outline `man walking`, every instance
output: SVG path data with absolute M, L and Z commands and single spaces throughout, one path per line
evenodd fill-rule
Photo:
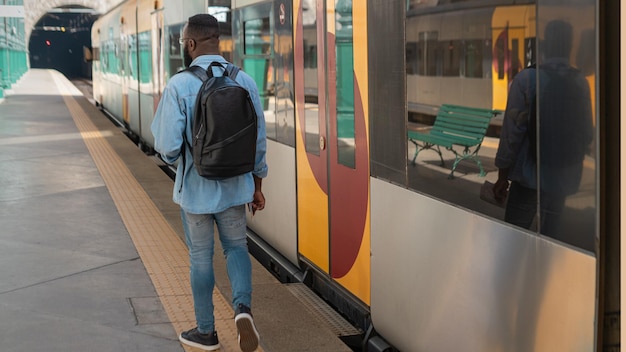
M 267 176 L 267 166 L 265 162 L 266 142 L 265 121 L 257 88 L 253 79 L 241 70 L 236 77 L 236 82 L 249 91 L 257 116 L 257 139 L 255 165 L 252 172 L 221 180 L 212 180 L 201 177 L 193 166 L 192 153 L 186 141 L 191 141 L 196 98 L 203 82 L 191 72 L 184 72 L 174 75 L 167 83 L 151 126 L 155 141 L 155 149 L 167 163 L 173 163 L 179 160 L 174 187 L 173 201 L 180 205 L 182 221 L 190 258 L 190 276 L 197 327 L 181 333 L 178 339 L 185 344 L 207 350 L 216 350 L 220 346 L 215 326 L 212 297 L 214 285 L 213 261 L 214 241 L 214 225 L 216 224 L 226 259 L 228 275 L 231 283 L 235 321 L 238 331 L 240 349 L 245 352 L 253 351 L 258 347 L 259 335 L 252 320 L 251 305 L 251 263 L 247 247 L 245 207 L 248 203 L 253 212 L 265 208 L 265 199 L 261 190 L 262 178 Z M 194 65 L 206 69 L 213 62 L 221 63 L 225 68 L 228 63 L 219 53 L 219 25 L 215 17 L 207 14 L 199 14 L 189 18 L 179 43 L 183 46 L 185 67 Z M 223 74 L 223 69 L 212 67 L 215 77 Z

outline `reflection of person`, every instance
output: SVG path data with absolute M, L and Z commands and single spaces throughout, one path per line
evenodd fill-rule
M 569 59 L 572 43 L 572 26 L 563 21 L 552 21 L 547 24 L 541 52 L 545 59 L 538 68 L 531 67 L 522 71 L 516 76 L 511 85 L 495 164 L 499 169 L 498 179 L 493 188 L 496 199 L 503 202 L 508 197 L 505 214 L 505 221 L 529 229 L 535 218 L 538 201 L 540 205 L 538 224 L 541 233 L 552 236 L 557 235 L 566 197 L 577 192 L 582 176 L 584 155 L 592 139 L 590 94 L 587 82 L 580 72 L 569 65 Z M 538 93 L 536 87 L 537 75 L 540 83 Z
M 235 80 L 250 92 L 258 117 L 258 132 L 255 167 L 252 172 L 219 181 L 209 180 L 199 176 L 193 165 L 191 151 L 184 144 L 183 133 L 188 141 L 192 140 L 191 131 L 196 97 L 202 82 L 192 72 L 184 72 L 174 75 L 169 81 L 158 106 L 152 126 L 155 142 L 155 148 L 168 163 L 172 163 L 185 154 L 177 168 L 173 199 L 180 206 L 185 235 L 190 257 L 190 276 L 197 327 L 181 333 L 180 340 L 185 344 L 207 350 L 214 350 L 220 348 L 215 325 L 212 297 L 214 286 L 213 259 L 214 239 L 214 224 L 216 224 L 226 259 L 227 268 L 232 290 L 236 325 L 238 329 L 240 346 L 243 351 L 252 351 L 257 348 L 259 336 L 252 319 L 250 308 L 252 287 L 251 278 L 251 262 L 247 248 L 245 206 L 247 202 L 253 211 L 264 209 L 265 201 L 261 188 L 261 179 L 267 175 L 267 167 L 265 163 L 266 142 L 264 116 L 254 79 L 241 70 Z M 227 62 L 219 53 L 219 31 L 217 19 L 207 13 L 192 16 L 184 28 L 181 43 L 184 47 L 185 66 L 196 65 L 206 69 L 210 63 L 216 61 L 226 66 Z M 213 75 L 222 75 L 222 69 L 213 67 Z

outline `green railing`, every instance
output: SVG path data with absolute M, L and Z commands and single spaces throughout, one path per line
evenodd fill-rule
M 25 35 L 23 0 L 0 0 L 0 98 L 3 98 L 6 90 L 11 88 L 28 69 L 27 49 Z

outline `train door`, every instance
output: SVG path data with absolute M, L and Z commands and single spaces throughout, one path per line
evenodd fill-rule
M 302 260 L 314 266 L 332 281 L 338 284 L 365 304 L 369 304 L 370 297 L 369 174 L 369 157 L 367 127 L 367 66 L 366 7 L 364 3 L 339 0 L 295 0 L 294 5 L 294 42 L 296 98 L 296 129 L 298 229 L 298 248 Z
M 261 0 L 253 3 L 248 1 L 241 7 L 232 6 L 232 33 L 222 33 L 220 43 L 224 48 L 224 58 L 231 56 L 234 63 L 242 67 L 255 79 L 264 107 L 265 123 L 267 135 L 267 149 L 266 160 L 269 166 L 269 176 L 263 183 L 263 190 L 268 200 L 266 207 L 261 216 L 253 217 L 249 214 L 248 227 L 256 236 L 278 253 L 292 265 L 288 270 L 279 270 L 276 262 L 287 263 L 267 255 L 268 261 L 263 264 L 271 270 L 282 280 L 291 280 L 291 273 L 300 272 L 296 267 L 299 261 L 297 246 L 296 166 L 295 137 L 295 115 L 293 67 L 293 21 L 291 0 Z M 219 7 L 209 7 L 209 13 L 219 13 Z M 223 40 L 229 38 L 231 45 Z M 224 15 L 224 20 L 228 22 L 228 17 Z

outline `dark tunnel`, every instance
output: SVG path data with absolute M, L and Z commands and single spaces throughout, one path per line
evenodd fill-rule
M 66 6 L 50 10 L 38 21 L 32 31 L 29 43 L 29 59 L 31 68 L 39 68 L 56 69 L 69 78 L 82 78 L 91 79 L 91 63 L 85 56 L 85 49 L 91 49 L 91 29 L 94 22 L 99 16 L 93 9 L 77 6 Z

